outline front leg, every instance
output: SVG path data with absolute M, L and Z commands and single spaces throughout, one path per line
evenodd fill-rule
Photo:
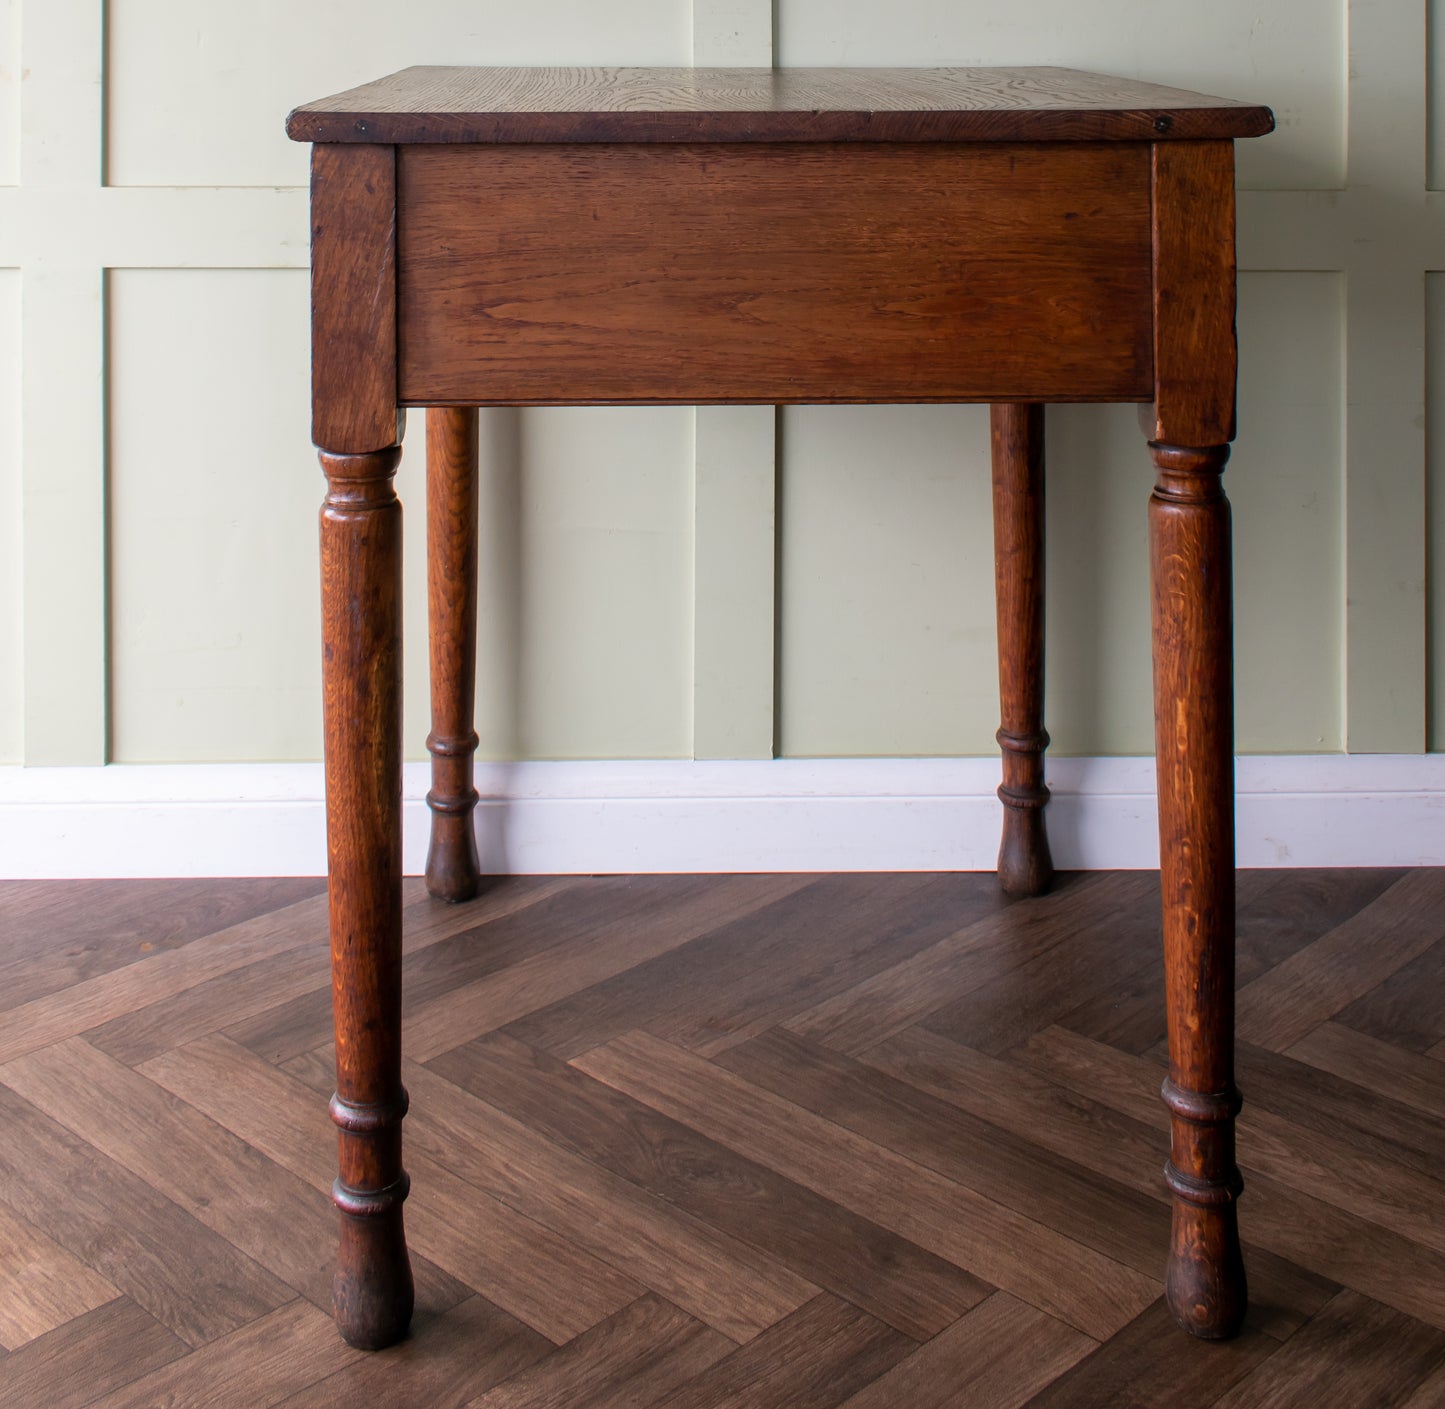
M 1230 513 L 1220 478 L 1230 449 L 1225 445 L 1195 449 L 1150 442 L 1158 477 L 1149 509 L 1152 590 L 1155 709 L 1169 1060 L 1162 1096 L 1172 1115 L 1172 1144 L 1165 1177 L 1173 1196 L 1173 1232 L 1166 1274 L 1166 1301 L 1181 1327 L 1202 1338 L 1223 1338 L 1237 1333 L 1246 1307 L 1246 1286 L 1235 1207 L 1243 1185 L 1235 1163 L 1234 1122 L 1241 1100 L 1233 1078 L 1235 895 L 1234 887 L 1233 738 Z
M 413 1309 L 413 1283 L 403 1230 L 402 1207 L 409 1185 L 401 1161 L 401 1124 L 408 1101 L 400 1080 L 401 972 L 401 511 L 392 483 L 400 452 L 396 446 L 364 454 L 320 453 L 329 488 L 321 513 L 324 704 L 330 921 L 337 1085 L 330 1109 L 339 1131 L 339 1173 L 332 1195 L 340 1214 L 340 1244 L 334 1284 L 334 1311 L 341 1335 L 364 1350 L 381 1348 L 405 1335 Z

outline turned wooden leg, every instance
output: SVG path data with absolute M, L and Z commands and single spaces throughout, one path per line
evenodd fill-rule
M 997 872 L 1004 892 L 1014 897 L 1037 896 L 1048 891 L 1054 873 L 1043 814 L 1050 794 L 1044 782 L 1044 752 L 1050 740 L 1043 723 L 1044 674 L 1044 407 L 1038 403 L 993 405 L 991 409 L 994 533 L 1001 723 L 996 737 L 1002 749 L 1003 781 L 997 793 L 1005 808 Z
M 1230 512 L 1221 481 L 1229 446 L 1195 449 L 1150 442 L 1158 476 L 1149 511 L 1151 558 L 1156 734 L 1169 1060 L 1162 1096 L 1172 1115 L 1172 1143 L 1165 1178 L 1173 1194 L 1172 1240 L 1166 1275 L 1166 1301 L 1181 1327 L 1202 1338 L 1224 1338 L 1238 1332 L 1246 1308 L 1246 1283 L 1237 1230 L 1236 1203 L 1243 1186 L 1235 1163 L 1234 1122 L 1241 1100 L 1233 1078 L 1234 974 L 1234 868 Z
M 401 902 L 401 513 L 392 485 L 400 448 L 357 454 L 320 454 L 329 485 L 321 516 L 323 659 L 330 922 L 337 1084 L 330 1110 L 339 1131 L 339 1173 L 332 1195 L 340 1214 L 340 1245 L 334 1284 L 334 1310 L 340 1332 L 349 1343 L 370 1350 L 388 1345 L 406 1333 L 413 1307 L 413 1284 L 403 1231 L 402 1207 L 409 1185 L 401 1163 L 401 1125 L 408 1101 L 400 1080 Z
M 433 815 L 425 884 L 432 895 L 452 903 L 474 898 L 481 880 L 473 817 L 478 798 L 473 775 L 473 758 L 479 740 L 474 727 L 477 595 L 478 413 L 474 408 L 432 408 L 426 418 L 427 476 L 428 584 L 432 727 L 426 745 L 432 756 L 432 786 L 426 799 Z

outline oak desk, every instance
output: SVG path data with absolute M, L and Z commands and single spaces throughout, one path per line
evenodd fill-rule
M 333 1192 L 342 1225 L 334 1309 L 344 1337 L 377 1348 L 406 1332 L 413 1296 L 402 1222 L 401 948 L 400 507 L 393 490 L 404 406 L 426 406 L 434 786 L 430 889 L 464 901 L 479 883 L 472 817 L 477 405 L 987 401 L 991 408 L 1002 710 L 1004 837 L 998 870 L 1010 894 L 1039 894 L 1053 874 L 1043 825 L 1042 588 L 1043 404 L 1050 401 L 1138 402 L 1157 477 L 1149 503 L 1157 754 L 1173 1140 L 1166 1175 L 1175 1208 L 1165 1290 L 1176 1319 L 1200 1337 L 1235 1333 L 1246 1305 L 1235 1209 L 1233 1038 L 1234 901 L 1229 507 L 1220 483 L 1235 425 L 1233 140 L 1272 130 L 1268 109 L 1063 69 L 810 70 L 414 68 L 292 112 L 287 131 L 312 149 L 313 434 L 329 484 L 321 516 L 327 802 L 340 1172 Z

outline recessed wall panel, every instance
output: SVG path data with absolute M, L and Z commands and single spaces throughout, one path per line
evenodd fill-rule
M 672 758 L 691 753 L 692 543 L 692 411 L 681 409 L 567 408 L 520 411 L 511 408 L 481 411 L 477 727 L 480 757 L 492 759 Z M 399 487 L 406 509 L 406 743 L 408 756 L 421 758 L 429 719 L 426 637 L 423 411 L 411 411 Z
M 110 280 L 110 623 L 112 755 L 118 763 L 295 760 L 320 757 L 319 617 L 317 511 L 325 487 L 309 437 L 308 280 L 304 271 L 120 270 Z
M 0 185 L 13 185 L 19 182 L 19 86 L 21 58 L 19 40 L 19 0 L 0 0 Z
M 997 727 L 987 408 L 950 406 L 788 407 L 781 416 L 779 519 L 779 751 L 786 756 L 903 756 L 985 752 Z
M 903 8 L 854 0 L 777 0 L 777 55 L 782 65 L 1060 65 L 1183 87 L 1273 106 L 1279 126 L 1274 136 L 1240 144 L 1239 175 L 1244 187 L 1335 188 L 1344 182 L 1346 101 L 1346 0 L 1320 0 L 1310 5 L 1260 5 L 1249 0 L 1217 0 L 1213 4 L 1135 3 L 1131 0 L 1038 0 L 1026 5 L 1000 5 L 994 0 L 913 0 Z
M 21 762 L 23 747 L 23 685 L 21 572 L 22 568 L 22 519 L 19 442 L 20 326 L 20 274 L 16 269 L 0 269 L 0 764 Z
M 1427 108 L 1428 118 L 1428 187 L 1433 190 L 1445 190 L 1445 34 L 1441 31 L 1445 23 L 1445 0 L 1428 0 Z
M 1432 751 L 1445 751 L 1445 272 L 1433 272 L 1426 275 L 1427 351 L 1427 502 L 1429 513 L 1427 528 L 1428 694 L 1427 746 Z
M 1237 740 L 1241 753 L 1332 752 L 1344 747 L 1344 574 L 1343 277 L 1329 272 L 1241 273 L 1239 302 L 1240 376 L 1238 439 L 1224 478 L 1234 509 Z
M 272 0 L 194 0 L 180 7 L 171 0 L 110 0 L 108 12 L 108 179 L 117 185 L 296 185 L 307 180 L 307 147 L 286 140 L 282 125 L 290 108 L 416 64 L 558 65 L 686 64 L 691 53 L 690 7 L 685 0 L 541 0 L 524 5 L 485 0 L 459 5 L 453 0 L 308 0 L 301 4 Z

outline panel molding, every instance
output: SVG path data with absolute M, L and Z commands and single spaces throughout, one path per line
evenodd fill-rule
M 695 408 L 694 481 L 694 608 L 693 755 L 699 759 L 770 759 L 776 750 L 776 535 L 777 415 L 774 407 L 702 406 Z M 772 67 L 774 57 L 774 0 L 693 0 L 693 66 Z
M 998 765 L 993 759 L 855 759 L 718 762 L 653 761 L 493 764 L 479 766 L 478 834 L 483 866 L 489 873 L 542 874 L 793 871 L 992 870 L 999 836 Z M 323 774 L 320 764 L 264 765 L 224 764 L 50 769 L 0 768 L 0 861 L 6 877 L 42 878 L 325 874 Z M 1445 757 L 1320 755 L 1243 757 L 1237 761 L 1239 866 L 1243 867 L 1445 865 Z M 1153 760 L 1138 758 L 1066 758 L 1051 762 L 1050 836 L 1059 869 L 1153 869 L 1159 858 Z M 408 875 L 422 872 L 427 844 L 426 763 L 404 768 L 404 865 Z

